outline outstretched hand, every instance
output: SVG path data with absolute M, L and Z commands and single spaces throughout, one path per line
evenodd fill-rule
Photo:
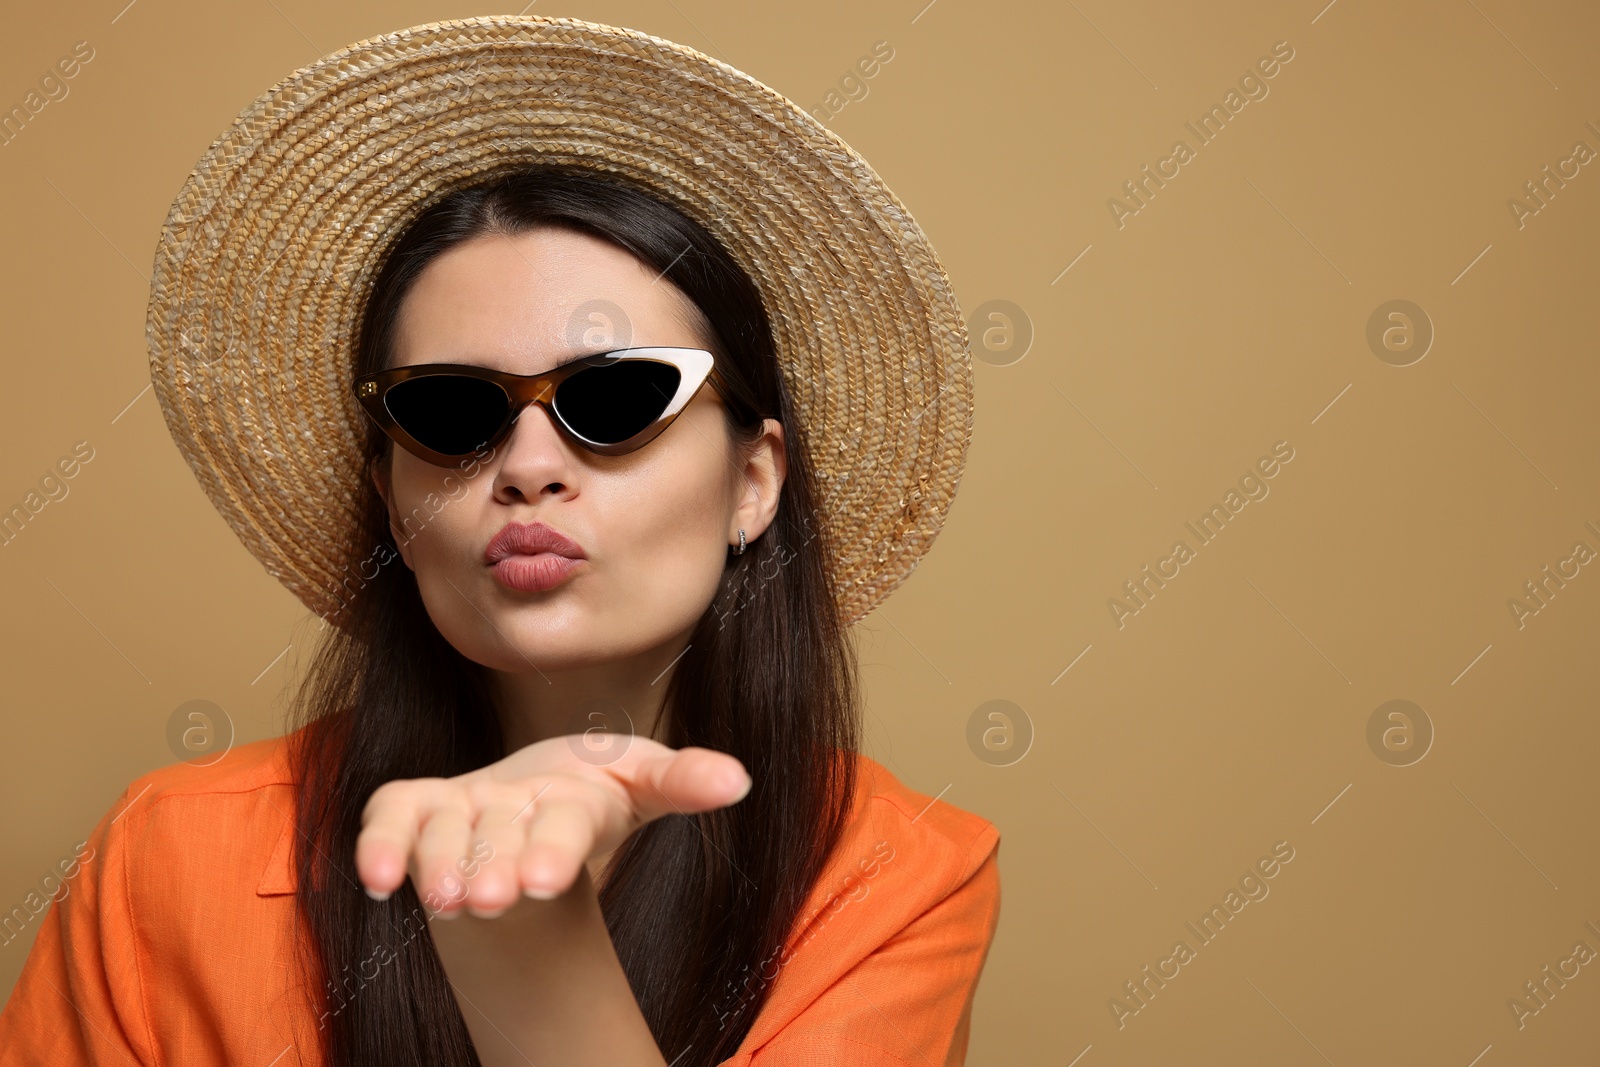
M 616 748 L 601 759 L 583 746 L 592 735 L 568 735 L 531 744 L 490 765 L 457 777 L 393 780 L 375 790 L 364 809 L 355 854 L 358 877 L 370 895 L 384 900 L 410 875 L 419 895 L 436 915 L 453 919 L 463 907 L 484 918 L 499 915 L 525 894 L 536 899 L 551 899 L 573 886 L 586 862 L 610 853 L 637 828 L 670 812 L 690 814 L 729 806 L 746 796 L 752 783 L 742 764 L 734 756 L 695 746 L 675 750 L 643 737 L 614 735 Z

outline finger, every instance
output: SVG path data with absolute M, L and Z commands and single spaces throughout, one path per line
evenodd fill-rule
M 597 823 L 605 816 L 576 795 L 558 794 L 538 801 L 532 813 L 533 822 L 527 833 L 527 843 L 518 866 L 521 884 L 526 895 L 535 899 L 548 900 L 568 890 L 577 879 L 579 870 L 594 849 Z
M 456 784 L 449 795 L 441 798 L 433 811 L 425 812 L 419 837 L 413 853 L 415 867 L 413 874 L 418 894 L 433 912 L 447 918 L 454 918 L 459 912 L 467 890 L 466 872 L 469 864 L 466 856 L 473 823 L 472 813 L 465 789 Z
M 473 847 L 480 861 L 475 871 L 470 867 L 464 906 L 478 917 L 495 917 L 517 902 L 521 893 L 518 863 L 526 844 L 527 830 L 536 783 L 528 782 L 516 787 L 485 783 L 474 787 L 479 815 L 473 834 Z
M 634 750 L 612 767 L 613 772 L 622 769 L 621 779 L 630 790 L 635 809 L 646 822 L 670 813 L 690 814 L 725 807 L 748 795 L 752 780 L 740 761 L 731 755 L 695 746 L 674 750 L 651 751 L 646 746 L 635 746 Z
M 419 805 L 426 790 L 443 779 L 386 782 L 371 795 L 362 813 L 362 827 L 355 846 L 355 860 L 358 876 L 369 896 L 379 900 L 387 899 L 405 881 L 409 856 L 416 841 L 419 824 Z

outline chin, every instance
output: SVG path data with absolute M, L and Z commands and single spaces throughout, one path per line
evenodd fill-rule
M 526 612 L 512 611 L 490 611 L 470 618 L 451 620 L 451 626 L 439 628 L 445 639 L 466 657 L 485 666 L 510 673 L 561 670 L 606 660 L 585 627 L 574 626 L 568 621 L 533 621 Z

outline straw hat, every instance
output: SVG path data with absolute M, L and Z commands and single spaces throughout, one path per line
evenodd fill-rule
M 155 257 L 147 322 L 153 388 L 175 441 L 214 505 L 251 552 L 312 611 L 340 622 L 336 592 L 375 547 L 355 544 L 356 521 L 370 488 L 360 462 L 367 417 L 352 394 L 353 344 L 366 295 L 388 241 L 445 192 L 523 165 L 542 162 L 584 166 L 636 183 L 673 203 L 716 236 L 757 283 L 773 326 L 778 360 L 805 430 L 820 489 L 820 517 L 837 549 L 835 589 L 844 620 L 858 622 L 913 570 L 944 522 L 963 468 L 972 426 L 972 369 L 965 324 L 945 273 L 921 228 L 868 164 L 802 108 L 746 74 L 684 46 L 636 31 L 567 18 L 498 16 L 430 23 L 351 45 L 293 74 L 248 106 L 203 156 L 171 206 Z

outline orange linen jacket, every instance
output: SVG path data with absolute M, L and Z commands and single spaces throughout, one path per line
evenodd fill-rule
M 282 737 L 239 746 L 209 768 L 177 763 L 137 778 L 99 822 L 44 916 L 17 985 L 0 1015 L 0 1062 L 9 1067 L 70 1067 L 92 1064 L 324 1067 L 316 1038 L 321 1011 L 306 994 L 294 963 L 293 785 Z M 767 981 L 771 992 L 737 1053 L 720 1067 L 926 1067 L 964 1064 L 974 994 L 999 917 L 998 829 L 986 820 L 908 788 L 874 760 L 858 755 L 859 783 L 851 824 L 812 891 L 783 954 L 716 1000 L 727 1011 Z

